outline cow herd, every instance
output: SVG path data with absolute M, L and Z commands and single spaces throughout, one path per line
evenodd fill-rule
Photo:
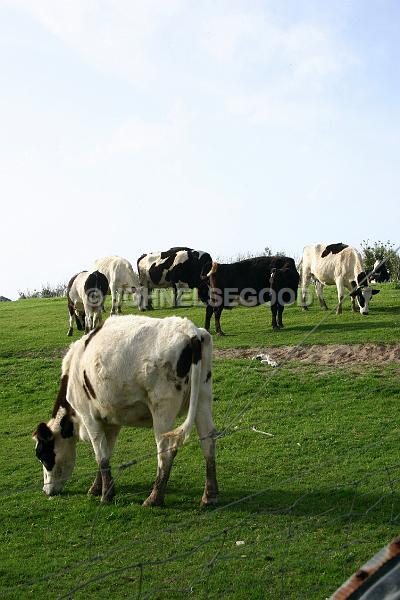
M 306 292 L 312 278 L 315 282 L 315 288 L 322 310 L 327 308 L 323 295 L 323 286 L 336 285 L 338 296 L 337 314 L 341 313 L 346 289 L 352 298 L 352 310 L 356 311 L 356 300 L 362 315 L 368 314 L 370 298 L 379 291 L 370 288 L 370 282 L 387 280 L 388 274 L 384 264 L 375 264 L 373 273 L 367 276 L 359 252 L 354 248 L 343 243 L 310 245 L 305 247 L 298 271 L 293 258 L 282 256 L 262 256 L 227 264 L 214 262 L 209 253 L 185 247 L 177 247 L 141 255 L 137 261 L 137 274 L 128 260 L 115 256 L 96 260 L 91 270 L 78 273 L 69 282 L 67 292 L 70 323 L 68 335 L 72 335 L 74 318 L 78 329 L 87 333 L 101 323 L 105 295 L 109 291 L 112 297 L 111 314 L 120 313 L 124 291 L 131 293 L 140 311 L 153 309 L 152 293 L 156 289 L 173 288 L 173 307 L 179 306 L 181 295 L 185 289 L 197 290 L 198 298 L 206 306 L 205 327 L 209 331 L 213 313 L 217 333 L 223 335 L 220 321 L 222 310 L 241 304 L 249 307 L 270 302 L 272 315 L 272 329 L 283 328 L 282 316 L 285 305 L 293 303 L 297 298 L 298 288 L 301 278 L 301 306 L 307 311 Z
M 33 434 L 36 444 L 36 455 L 43 465 L 44 482 L 43 491 L 49 496 L 60 493 L 74 469 L 76 441 L 86 440 L 92 443 L 99 471 L 88 493 L 101 496 L 102 502 L 109 502 L 115 493 L 110 464 L 111 455 L 121 426 L 153 427 L 157 447 L 157 475 L 152 491 L 144 503 L 145 507 L 163 505 L 166 485 L 177 449 L 188 437 L 195 423 L 206 463 L 206 481 L 201 505 L 215 504 L 217 497 L 215 454 L 216 434 L 211 412 L 212 396 L 212 338 L 208 331 L 214 313 L 216 333 L 223 335 L 220 320 L 223 309 L 242 304 L 248 307 L 270 302 L 273 329 L 281 329 L 284 306 L 295 302 L 301 280 L 301 307 L 307 310 L 306 291 L 312 277 L 322 310 L 327 308 L 323 295 L 323 285 L 336 285 L 338 295 L 337 314 L 341 313 L 345 290 L 349 291 L 354 312 L 357 304 L 362 315 L 368 314 L 370 299 L 380 291 L 371 288 L 370 281 L 377 278 L 381 264 L 375 265 L 373 275 L 367 275 L 357 249 L 342 243 L 305 246 L 298 272 L 293 258 L 282 256 L 264 256 L 227 264 L 214 262 L 209 253 L 182 247 L 141 255 L 137 261 L 137 275 L 129 261 L 114 255 L 95 261 L 93 267 L 72 277 L 68 285 L 67 294 L 70 323 L 68 335 L 72 335 L 74 319 L 79 330 L 87 334 L 72 344 L 63 361 L 60 387 L 50 421 L 40 423 Z M 172 317 L 158 319 L 141 316 L 113 316 L 101 326 L 105 294 L 112 293 L 111 315 L 119 314 L 124 293 L 131 293 L 136 299 L 139 311 L 152 310 L 152 291 L 158 288 L 173 288 L 174 306 L 178 306 L 181 289 L 195 289 L 206 308 L 205 327 L 199 328 L 186 318 Z M 187 415 L 181 426 L 173 430 L 176 417 Z

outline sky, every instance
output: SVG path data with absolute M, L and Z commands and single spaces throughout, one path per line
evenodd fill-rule
M 116 253 L 134 263 L 142 253 L 181 245 L 207 251 L 221 261 L 249 252 L 261 253 L 265 247 L 299 258 L 306 243 L 341 241 L 359 247 L 363 239 L 399 242 L 400 142 L 400 38 L 398 31 L 400 4 L 397 0 L 201 0 L 0 0 L 0 245 L 0 294 L 15 299 L 19 292 L 66 281 L 76 272 L 90 268 L 96 258 Z

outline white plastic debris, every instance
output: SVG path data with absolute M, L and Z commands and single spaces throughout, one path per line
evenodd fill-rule
M 258 433 L 271 437 L 273 437 L 273 434 L 271 433 L 256 429 L 253 425 L 251 428 L 254 432 Z
M 267 354 L 258 354 L 252 357 L 252 360 L 260 360 L 262 364 L 266 364 L 273 367 L 278 367 L 278 363 L 274 360 Z
M 236 540 L 236 545 L 239 546 L 244 545 L 245 543 L 245 541 L 243 540 L 238 540 L 237 542 Z

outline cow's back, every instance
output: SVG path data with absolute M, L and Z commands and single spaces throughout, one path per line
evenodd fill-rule
M 347 282 L 356 279 L 357 273 L 363 272 L 362 260 L 360 254 L 354 247 L 342 245 L 342 249 L 337 252 L 327 252 L 329 245 L 323 244 L 307 245 L 303 251 L 302 269 L 310 273 L 323 284 L 332 285 L 340 278 Z
M 117 287 L 122 287 L 126 286 L 131 287 L 136 287 L 138 284 L 137 277 L 134 272 L 131 264 L 127 259 L 117 256 L 110 256 L 102 259 L 97 259 L 95 262 L 95 268 L 106 276 L 109 282 Z
M 123 317 L 110 317 L 98 331 L 82 338 L 70 348 L 74 356 L 69 357 L 71 373 L 69 391 L 71 404 L 82 416 L 89 411 L 91 417 L 117 424 L 151 426 L 151 421 L 147 424 L 140 421 L 140 416 L 148 415 L 148 407 L 149 398 L 158 398 L 161 403 L 176 394 L 181 383 L 177 374 L 177 364 L 181 353 L 193 337 L 201 337 L 200 331 L 191 321 L 177 317 L 170 317 L 163 319 L 155 319 L 139 316 L 128 315 Z M 89 397 L 82 386 L 84 382 L 89 392 Z

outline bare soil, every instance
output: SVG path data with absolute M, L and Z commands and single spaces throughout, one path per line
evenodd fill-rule
M 390 363 L 400 363 L 400 344 L 367 343 L 365 344 L 354 344 L 310 345 L 297 347 L 289 346 L 285 346 L 266 348 L 244 348 L 214 349 L 214 354 L 216 358 L 230 359 L 250 359 L 256 355 L 261 354 L 266 354 L 273 360 L 279 363 L 283 361 L 293 360 L 308 363 L 331 365 L 347 365 L 365 363 L 383 364 Z

